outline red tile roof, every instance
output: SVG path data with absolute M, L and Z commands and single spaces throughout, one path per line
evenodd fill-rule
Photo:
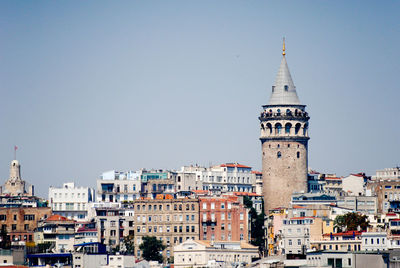
M 251 167 L 243 165 L 236 163 L 225 163 L 227 164 L 222 164 L 219 166 L 224 167 L 231 167 L 246 168 L 251 169 Z
M 241 196 L 262 196 L 255 193 L 243 192 L 233 192 L 234 195 Z
M 325 177 L 325 179 L 332 180 L 342 180 L 342 178 L 336 177 Z
M 262 172 L 258 171 L 253 171 L 250 173 L 262 175 Z
M 294 218 L 290 218 L 290 220 L 296 220 L 309 219 L 313 219 L 316 217 L 292 217 Z
M 297 205 L 294 205 L 293 208 L 296 209 L 305 209 L 305 207 Z
M 329 235 L 336 236 L 352 236 L 354 234 L 355 236 L 359 236 L 363 233 L 360 231 L 346 231 L 348 232 L 343 232 L 328 234 L 330 233 L 326 234 L 323 234 L 323 236 L 331 236 Z
M 69 220 L 69 219 L 60 215 L 54 214 L 55 215 L 51 215 L 48 219 L 47 217 L 47 221 L 65 221 Z

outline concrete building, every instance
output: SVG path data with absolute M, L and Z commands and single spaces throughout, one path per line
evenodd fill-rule
M 4 186 L 0 188 L 0 192 L 1 194 L 5 194 L 9 196 L 33 196 L 34 194 L 34 186 L 32 185 L 28 185 L 23 179 L 22 181 L 21 174 L 20 165 L 18 160 L 12 160 L 10 167 L 10 170 L 9 179 L 5 182 Z
M 47 207 L 17 207 L 15 208 L 0 208 L 0 220 L 1 228 L 6 230 L 9 237 L 13 244 L 19 245 L 24 243 L 33 241 L 34 231 L 37 227 L 40 220 L 47 218 L 51 215 L 51 208 Z
M 387 238 L 387 233 L 385 232 L 363 232 L 361 236 L 362 242 L 361 246 L 361 250 L 366 251 L 383 251 L 388 250 L 390 244 Z
M 311 248 L 318 250 L 342 251 L 361 251 L 361 232 L 357 231 L 347 231 L 349 232 L 332 233 L 323 235 L 322 240 L 314 240 L 310 241 Z
M 316 267 L 332 267 L 355 268 L 374 267 L 378 268 L 393 267 L 398 267 L 396 266 L 389 266 L 389 253 L 384 253 L 380 254 L 371 252 L 369 253 L 360 253 L 344 251 L 335 251 L 326 250 L 322 251 L 310 252 L 307 255 L 307 267 L 313 268 Z
M 35 232 L 35 243 L 39 244 L 46 243 L 51 243 L 53 252 L 62 253 L 71 251 L 74 249 L 75 239 L 75 221 L 59 215 L 51 215 L 51 216 L 38 222 L 38 226 Z
M 386 168 L 382 170 L 377 170 L 375 176 L 372 176 L 372 180 L 393 180 L 400 179 L 400 167 L 396 167 L 392 168 Z
M 103 173 L 100 178 L 97 182 L 97 196 L 96 200 L 100 202 L 121 202 L 126 201 L 126 202 L 135 200 L 140 197 L 141 185 L 141 172 L 131 172 L 133 171 L 125 172 L 113 171 L 109 171 Z
M 201 189 L 211 191 L 215 193 L 219 192 L 223 193 L 228 192 L 253 192 L 257 177 L 259 180 L 261 175 L 253 172 L 251 167 L 237 163 L 224 163 L 226 164 L 217 165 L 206 168 L 197 166 L 188 166 L 182 167 L 182 171 L 195 173 L 195 181 L 192 181 L 192 190 L 199 190 Z
M 62 187 L 49 187 L 49 205 L 52 209 L 54 214 L 57 214 L 76 221 L 88 221 L 88 213 L 89 203 L 94 202 L 95 200 L 95 196 L 94 189 L 87 187 L 78 187 L 72 182 L 64 183 Z
M 367 191 L 371 191 L 372 195 L 376 195 L 378 202 L 378 213 L 386 213 L 390 211 L 400 211 L 400 180 L 396 179 L 396 180 L 389 179 L 385 180 L 378 180 L 372 181 L 367 184 Z
M 98 236 L 98 241 L 106 245 L 110 248 L 114 248 L 119 245 L 120 246 L 123 241 L 124 237 L 133 236 L 135 227 L 134 222 L 134 218 L 135 214 L 133 209 L 127 208 L 103 207 L 95 207 L 95 214 L 96 212 L 95 220 L 97 228 Z
M 376 196 L 356 196 L 352 195 L 354 196 L 346 196 L 338 197 L 337 204 L 338 207 L 340 207 L 348 209 L 354 211 L 360 212 L 367 215 L 373 215 L 377 214 L 378 204 L 378 200 Z
M 156 199 L 149 199 L 137 200 L 132 203 L 135 213 L 135 250 L 136 256 L 140 257 L 141 253 L 139 246 L 142 242 L 142 238 L 145 236 L 155 236 L 163 241 L 167 248 L 163 252 L 163 256 L 167 259 L 173 256 L 173 246 L 189 239 L 198 240 L 199 238 L 199 200 L 194 198 L 186 198 L 172 199 L 172 196 L 168 195 L 158 195 Z
M 311 226 L 314 222 L 314 217 L 296 217 L 292 218 L 283 220 L 283 227 L 282 236 L 283 244 L 282 249 L 283 249 L 282 253 L 287 255 L 288 254 L 296 254 L 305 255 L 308 248 L 310 248 L 310 230 Z
M 260 116 L 261 134 L 260 138 L 262 146 L 262 171 L 265 207 L 266 215 L 270 209 L 282 206 L 288 207 L 291 200 L 290 198 L 293 192 L 307 192 L 308 152 L 308 122 L 309 118 L 308 114 L 305 110 L 305 106 L 300 103 L 296 90 L 287 65 L 284 46 L 282 60 L 268 104 L 263 106 L 263 110 Z
M 200 240 L 221 241 L 248 241 L 248 213 L 243 203 L 243 199 L 236 196 L 223 196 L 219 197 L 213 196 L 199 197 L 199 212 L 201 228 L 200 235 Z
M 201 241 L 197 241 L 190 239 L 174 247 L 175 256 L 174 259 L 174 267 L 192 267 L 196 268 L 213 266 L 220 267 L 220 265 L 225 265 L 222 267 L 243 267 L 249 265 L 252 261 L 254 259 L 259 257 L 258 248 L 243 241 L 219 242 Z
M 349 176 L 342 178 L 342 189 L 347 195 L 354 196 L 361 196 L 365 195 L 365 188 L 367 180 L 365 176 L 365 174 L 359 173 L 357 174 L 350 174 Z

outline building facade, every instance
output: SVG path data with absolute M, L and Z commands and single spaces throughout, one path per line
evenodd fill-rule
M 88 213 L 89 203 L 94 202 L 95 194 L 94 189 L 87 187 L 76 187 L 72 181 L 68 183 L 64 183 L 62 187 L 49 187 L 49 205 L 52 209 L 54 213 L 77 221 L 88 221 Z
M 263 186 L 265 205 L 265 211 L 267 215 L 270 209 L 282 206 L 288 206 L 290 202 L 290 198 L 293 192 L 307 192 L 308 152 L 308 122 L 309 118 L 308 113 L 304 110 L 306 106 L 301 104 L 299 99 L 287 65 L 284 46 L 282 60 L 268 104 L 263 106 L 263 110 L 260 116 L 261 134 L 260 138 L 262 146 L 262 168 Z
M 163 256 L 168 259 L 173 256 L 173 246 L 181 243 L 189 239 L 198 240 L 199 238 L 199 200 L 196 198 L 184 198 L 174 199 L 169 195 L 158 195 L 156 199 L 149 199 L 137 200 L 132 203 L 135 213 L 135 251 L 138 257 L 142 255 L 139 246 L 142 242 L 143 236 L 155 236 L 163 241 L 167 248 L 163 252 Z
M 199 198 L 200 205 L 199 212 L 201 226 L 200 236 L 200 240 L 221 241 L 248 241 L 248 214 L 241 198 L 236 196 L 224 196 L 220 197 L 210 196 Z

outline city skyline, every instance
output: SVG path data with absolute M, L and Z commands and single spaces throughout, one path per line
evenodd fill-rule
M 340 176 L 362 171 L 372 176 L 376 170 L 399 165 L 400 128 L 394 119 L 399 115 L 397 105 L 400 94 L 397 79 L 400 38 L 397 31 L 399 3 L 389 2 L 382 6 L 376 3 L 316 2 L 289 3 L 259 2 L 156 2 L 121 2 L 114 4 L 107 2 L 39 3 L 3 1 L 0 6 L 2 20 L 0 58 L 2 132 L 0 136 L 0 177 L 4 183 L 7 179 L 14 146 L 18 146 L 17 158 L 22 165 L 22 178 L 35 186 L 37 194 L 46 198 L 49 185 L 61 186 L 63 182 L 73 181 L 80 185 L 93 187 L 102 172 L 109 170 L 136 170 L 142 168 L 173 169 L 192 164 L 204 165 L 237 162 L 261 169 L 258 115 L 268 100 L 280 62 L 282 37 L 286 37 L 286 57 L 301 102 L 305 104 L 311 116 L 310 125 L 309 166 L 317 171 L 336 173 Z

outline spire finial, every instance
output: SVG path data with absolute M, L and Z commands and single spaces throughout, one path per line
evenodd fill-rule
M 286 55 L 285 48 L 285 37 L 283 37 L 283 50 L 282 55 L 285 56 Z

